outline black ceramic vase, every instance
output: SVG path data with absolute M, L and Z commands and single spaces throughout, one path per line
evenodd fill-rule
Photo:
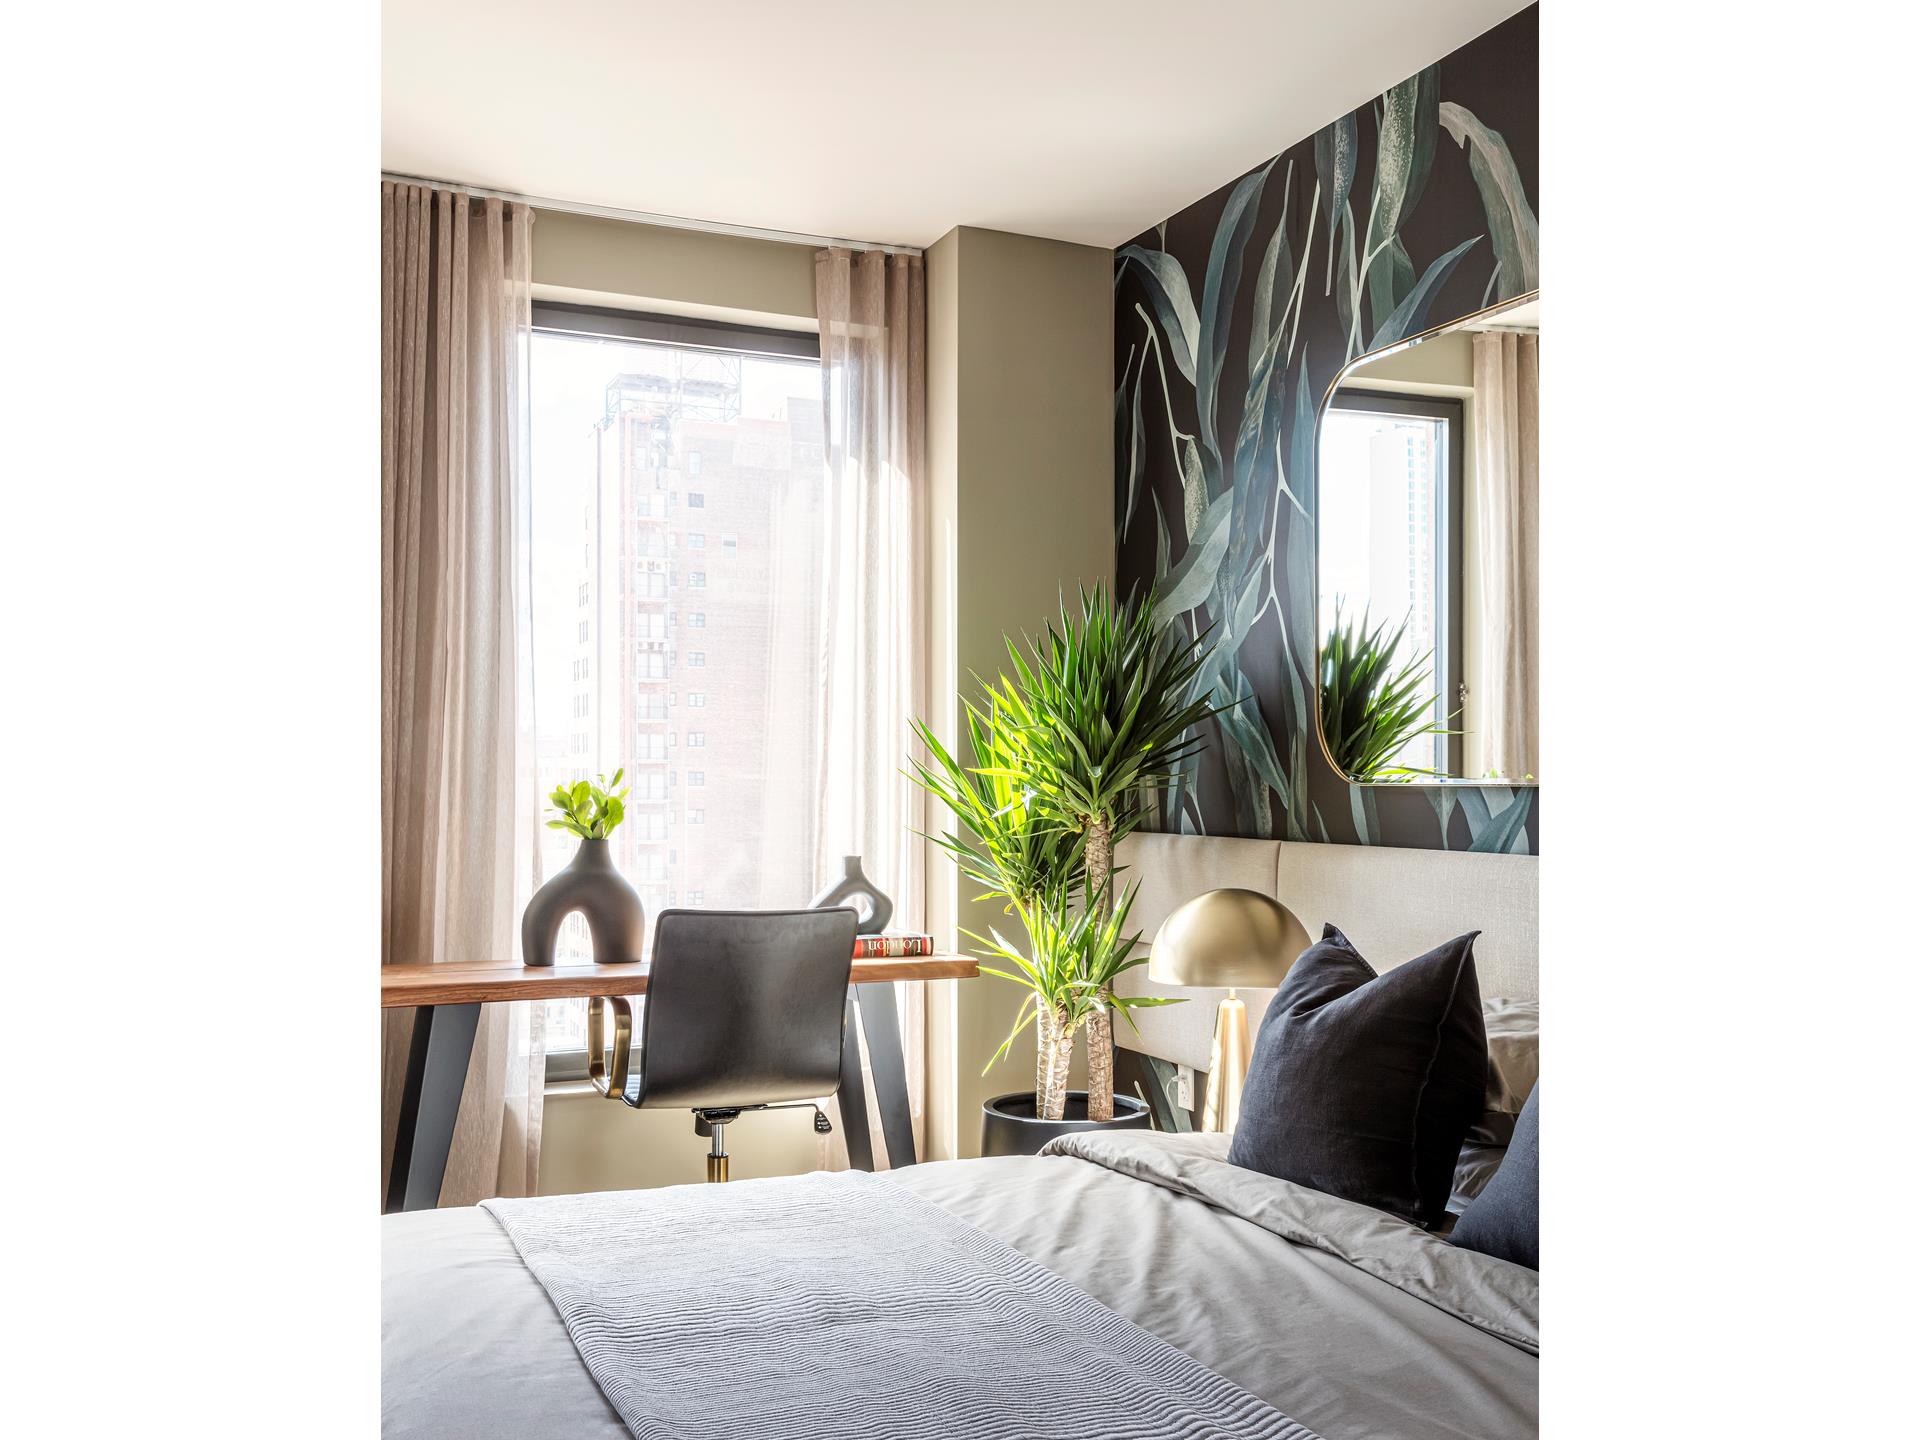
M 999 1096 L 983 1103 L 982 1156 L 1035 1155 L 1046 1143 L 1057 1136 L 1095 1130 L 1151 1129 L 1151 1117 L 1147 1105 L 1136 1097 L 1115 1094 L 1113 1120 L 1098 1122 L 1087 1119 L 1087 1091 L 1070 1089 L 1067 1093 L 1063 1119 L 1054 1122 L 1037 1118 L 1036 1096 L 1032 1091 Z
M 811 908 L 852 907 L 858 916 L 856 934 L 875 935 L 882 933 L 893 912 L 893 902 L 865 876 L 860 856 L 847 856 L 844 860 L 844 874 L 810 901 Z
M 636 891 L 614 866 L 606 839 L 583 839 L 573 860 L 543 885 L 527 906 L 522 923 L 523 963 L 530 966 L 552 966 L 558 931 L 568 914 L 577 911 L 584 915 L 591 937 L 595 963 L 635 963 L 641 958 L 644 938 L 644 908 Z

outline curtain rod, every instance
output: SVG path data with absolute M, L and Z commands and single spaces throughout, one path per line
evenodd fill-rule
M 629 210 L 624 208 L 535 196 L 470 185 L 455 181 L 384 171 L 381 179 L 436 187 L 480 198 L 492 198 L 526 204 L 534 208 L 638 224 L 820 248 L 831 247 L 916 256 L 924 254 L 921 247 L 845 239 Z

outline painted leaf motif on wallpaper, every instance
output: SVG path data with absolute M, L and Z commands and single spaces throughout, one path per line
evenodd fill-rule
M 1221 460 L 1217 431 L 1218 386 L 1231 324 L 1231 306 L 1239 285 L 1245 243 L 1253 225 L 1264 186 L 1272 163 L 1242 178 L 1231 194 L 1215 232 L 1204 279 L 1200 319 L 1199 375 L 1197 383 L 1201 437 L 1218 465 Z
M 1424 329 L 1432 303 L 1459 261 L 1482 237 L 1476 236 L 1463 242 L 1432 263 L 1419 282 L 1374 334 L 1370 349 L 1384 348 Z
M 1248 352 L 1249 371 L 1257 370 L 1271 348 L 1270 335 L 1277 346 L 1277 329 L 1272 312 L 1275 294 L 1290 295 L 1294 286 L 1294 269 L 1287 229 L 1287 212 L 1291 197 L 1292 164 L 1290 160 L 1283 182 L 1281 215 L 1267 246 L 1257 278 L 1253 301 Z
M 1347 206 L 1358 163 L 1358 123 L 1356 114 L 1349 113 L 1317 133 L 1314 139 L 1315 161 L 1327 223 L 1329 247 L 1325 293 L 1331 290 L 1337 237 L 1343 214 L 1351 221 Z
M 1470 170 L 1479 189 L 1498 266 L 1494 299 L 1506 300 L 1539 288 L 1538 221 L 1526 197 L 1525 186 L 1503 137 L 1483 125 L 1465 107 L 1447 101 L 1438 107 L 1438 120 L 1456 142 L 1469 152 Z
M 1159 318 L 1177 369 L 1190 384 L 1195 381 L 1194 356 L 1199 347 L 1200 325 L 1185 270 L 1174 257 L 1162 250 L 1151 250 L 1131 243 L 1115 253 L 1117 261 L 1137 263 L 1149 281 L 1147 288 Z
M 1201 604 L 1212 590 L 1228 540 L 1228 525 L 1232 507 L 1231 496 L 1222 496 L 1211 502 L 1194 533 L 1185 553 L 1166 578 L 1161 597 L 1162 613 L 1177 617 Z
M 1463 795 L 1462 808 L 1468 814 L 1471 837 L 1469 851 L 1481 853 L 1527 853 L 1526 824 L 1536 791 L 1508 789 L 1508 801 L 1500 810 L 1493 810 L 1485 795 L 1500 792 L 1470 791 L 1471 799 Z

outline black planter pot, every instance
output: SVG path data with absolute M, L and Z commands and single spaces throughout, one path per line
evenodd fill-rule
M 1036 1118 L 1036 1096 L 1032 1091 L 999 1096 L 983 1103 L 982 1156 L 1033 1155 L 1056 1136 L 1089 1131 L 1152 1128 L 1147 1104 L 1137 1098 L 1117 1094 L 1114 1098 L 1115 1116 L 1111 1121 L 1097 1122 L 1086 1119 L 1087 1091 L 1068 1091 L 1063 1120 L 1052 1121 Z
M 558 930 L 568 914 L 578 910 L 587 922 L 596 964 L 638 962 L 644 944 L 644 909 L 637 892 L 613 865 L 607 840 L 584 839 L 573 861 L 547 881 L 531 900 L 522 918 L 523 963 L 530 966 L 552 966 Z

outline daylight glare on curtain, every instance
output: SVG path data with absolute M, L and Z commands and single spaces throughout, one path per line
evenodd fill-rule
M 896 901 L 892 929 L 918 931 L 926 927 L 923 796 L 905 777 L 911 718 L 926 713 L 925 579 L 928 554 L 925 457 L 925 289 L 922 257 L 835 248 L 818 253 L 815 270 L 825 437 L 825 515 L 821 685 L 813 786 L 819 822 L 813 864 L 820 882 L 836 876 L 841 856 L 862 855 L 867 875 Z M 923 986 L 902 984 L 902 1027 L 917 1143 L 924 1147 L 925 1009 Z M 828 1162 L 843 1166 L 846 1154 L 835 1136 Z
M 531 645 L 528 615 L 527 358 L 530 335 L 532 214 L 527 206 L 387 181 L 381 187 L 382 964 L 502 959 L 517 954 L 517 916 L 530 890 L 535 827 L 531 743 Z M 536 1184 L 544 1062 L 537 1005 L 487 1005 L 482 1012 L 440 1199 L 444 1205 L 532 1193 Z M 412 1012 L 386 1010 L 383 1040 L 383 1188 L 392 1150 Z

